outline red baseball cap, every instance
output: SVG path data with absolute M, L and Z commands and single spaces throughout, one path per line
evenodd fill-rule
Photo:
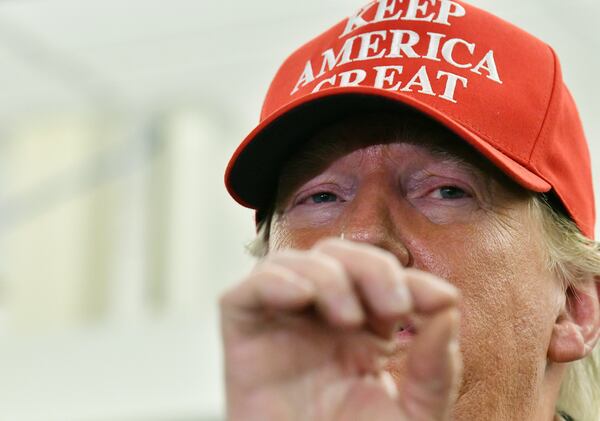
M 344 114 L 374 107 L 383 102 L 401 104 L 420 111 L 458 135 L 524 188 L 536 192 L 551 192 L 556 195 L 584 235 L 594 238 L 595 215 L 590 156 L 582 125 L 573 98 L 564 84 L 558 57 L 548 45 L 513 25 L 489 13 L 458 0 L 379 0 L 370 2 L 356 14 L 344 20 L 295 51 L 283 64 L 272 82 L 263 105 L 259 124 L 238 147 L 228 165 L 225 176 L 226 187 L 236 201 L 249 208 L 264 210 L 272 200 L 281 167 L 314 129 Z

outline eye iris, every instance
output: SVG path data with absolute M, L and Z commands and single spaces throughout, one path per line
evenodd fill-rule
M 458 199 L 466 197 L 466 195 L 465 191 L 457 187 L 448 186 L 440 188 L 440 193 L 442 198 L 447 199 Z
M 314 203 L 322 203 L 335 202 L 337 199 L 336 195 L 335 195 L 331 193 L 319 193 L 311 196 L 312 199 Z

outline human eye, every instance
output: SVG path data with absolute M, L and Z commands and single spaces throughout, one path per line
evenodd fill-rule
M 316 205 L 330 203 L 334 203 L 342 200 L 334 193 L 327 191 L 322 192 L 318 192 L 307 195 L 300 199 L 297 204 L 302 205 Z
M 403 185 L 405 197 L 411 204 L 433 223 L 440 224 L 445 224 L 468 221 L 471 216 L 483 206 L 483 195 L 479 180 L 471 176 L 457 171 L 439 170 L 437 174 L 429 171 L 417 174 Z
M 437 199 L 446 200 L 457 200 L 472 197 L 472 195 L 462 188 L 458 186 L 452 185 L 444 185 L 436 188 L 430 192 L 430 197 Z

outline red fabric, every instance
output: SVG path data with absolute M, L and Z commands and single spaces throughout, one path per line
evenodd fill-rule
M 576 107 L 563 82 L 559 64 L 552 50 L 546 44 L 511 24 L 461 1 L 430 3 L 424 0 L 370 2 L 359 19 L 344 20 L 300 48 L 287 59 L 276 74 L 265 99 L 258 127 L 239 146 L 229 164 L 225 177 L 228 190 L 240 204 L 256 209 L 263 208 L 277 176 L 277 168 L 296 145 L 287 134 L 296 132 L 291 115 L 311 104 L 311 113 L 299 120 L 308 126 L 312 114 L 316 124 L 324 111 L 318 103 L 324 99 L 358 94 L 387 98 L 418 109 L 454 131 L 525 188 L 538 192 L 554 191 L 585 236 L 593 238 L 595 215 L 589 153 Z M 350 22 L 367 23 L 359 27 L 344 35 Z M 409 11 L 411 5 L 417 8 L 416 14 Z

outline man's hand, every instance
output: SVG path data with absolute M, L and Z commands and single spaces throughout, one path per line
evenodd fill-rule
M 458 344 L 458 292 L 454 287 L 430 274 L 418 270 L 402 268 L 393 254 L 370 245 L 328 238 L 307 251 L 289 250 L 271 253 L 236 287 L 223 296 L 221 303 L 226 375 L 227 410 L 229 421 L 257 421 L 410 420 L 447 420 L 457 392 L 461 366 Z M 387 359 L 394 351 L 398 324 L 409 317 L 421 320 L 408 352 L 406 374 L 398 388 L 385 368 Z

